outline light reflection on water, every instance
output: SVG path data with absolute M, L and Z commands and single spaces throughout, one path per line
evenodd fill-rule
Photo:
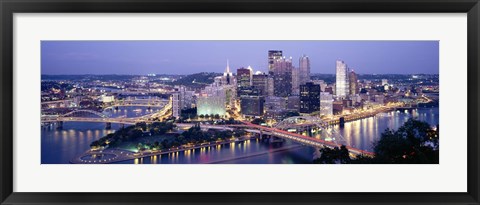
M 141 164 L 146 164 L 155 163 L 159 164 L 172 163 L 206 163 L 213 162 L 224 163 L 247 164 L 288 163 L 310 163 L 313 155 L 313 149 L 308 147 L 302 146 L 290 150 L 268 153 L 269 150 L 273 150 L 277 148 L 292 145 L 293 143 L 287 141 L 281 145 L 263 142 L 258 139 L 248 141 L 232 143 L 182 152 L 178 152 L 170 154 L 127 161 L 118 163 Z M 63 130 L 56 130 L 54 126 L 50 129 L 42 129 L 41 147 L 42 158 L 41 162 L 45 164 L 58 163 L 69 163 L 70 159 L 88 149 L 91 142 L 112 132 L 121 126 L 117 124 L 112 124 L 112 130 L 105 130 L 105 124 L 101 123 L 89 123 L 65 122 Z M 372 151 L 372 143 L 379 138 L 382 132 L 387 128 L 396 129 L 412 116 L 420 120 L 426 121 L 433 125 L 437 125 L 439 121 L 438 116 L 438 108 L 432 108 L 409 112 L 397 112 L 381 113 L 373 117 L 346 123 L 344 127 L 334 126 L 350 146 Z M 256 153 L 265 153 L 258 156 L 254 156 L 232 160 L 228 160 L 236 157 L 252 155 Z M 131 107 L 125 109 L 127 112 Z
M 346 123 L 342 129 L 339 125 L 334 126 L 345 139 L 350 146 L 365 150 L 372 151 L 373 142 L 377 141 L 381 137 L 381 133 L 385 131 L 388 128 L 396 130 L 406 122 L 411 117 L 421 121 L 425 121 L 434 126 L 438 125 L 439 121 L 439 117 L 438 108 L 431 108 L 426 109 L 421 109 L 404 112 L 396 111 L 377 114 L 376 116 Z

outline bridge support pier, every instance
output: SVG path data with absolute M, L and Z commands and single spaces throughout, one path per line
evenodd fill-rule
M 110 130 L 111 128 L 111 122 L 107 122 L 106 125 L 105 129 Z
M 344 117 L 340 117 L 339 119 L 339 123 L 340 127 L 344 127 L 345 122 L 345 118 Z
M 56 129 L 63 129 L 63 121 L 58 121 L 56 124 Z

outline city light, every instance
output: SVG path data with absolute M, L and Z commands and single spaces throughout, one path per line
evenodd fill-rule
M 240 162 L 243 158 L 261 163 L 269 163 L 268 159 L 253 157 L 266 155 L 280 157 L 275 150 L 287 150 L 293 145 L 309 148 L 321 153 L 309 160 L 313 163 L 329 150 L 346 149 L 351 161 L 361 157 L 374 158 L 376 154 L 372 146 L 389 133 L 384 133 L 386 128 L 395 130 L 412 119 L 427 123 L 428 142 L 423 145 L 433 147 L 434 152 L 438 152 L 438 134 L 439 74 L 371 74 L 367 65 L 346 55 L 344 60 L 329 59 L 329 67 L 319 67 L 317 62 L 325 60 L 316 58 L 314 53 L 304 54 L 302 50 L 290 48 L 293 50 L 273 50 L 263 51 L 263 66 L 258 66 L 244 56 L 231 56 L 227 59 L 216 59 L 219 63 L 211 63 L 217 72 L 202 72 L 178 75 L 158 72 L 145 72 L 141 75 L 42 75 L 41 113 L 42 143 L 53 143 L 59 151 L 74 147 L 75 156 L 61 157 L 50 156 L 55 163 L 81 163 L 90 164 L 123 163 L 139 164 L 148 163 L 218 163 Z M 408 152 L 398 157 L 408 161 L 414 154 Z M 284 54 L 299 55 L 285 58 Z

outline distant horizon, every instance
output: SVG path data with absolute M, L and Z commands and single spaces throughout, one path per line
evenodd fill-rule
M 122 75 L 143 75 L 161 73 L 169 75 L 183 75 L 201 72 L 212 72 L 223 73 L 229 59 L 231 72 L 236 72 L 237 68 L 251 66 L 255 71 L 268 72 L 268 50 L 282 50 L 285 57 L 292 57 L 293 66 L 298 67 L 298 59 L 303 55 L 309 56 L 311 67 L 311 73 L 335 74 L 335 60 L 342 60 L 357 73 L 386 74 L 394 73 L 403 74 L 419 73 L 428 74 L 439 74 L 439 41 L 308 41 L 304 40 L 294 41 L 206 41 L 195 41 L 181 40 L 179 41 L 41 41 L 41 73 L 48 75 L 81 75 L 85 74 L 98 75 L 107 75 L 111 73 Z

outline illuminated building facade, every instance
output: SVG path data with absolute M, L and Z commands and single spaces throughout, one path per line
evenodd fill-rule
M 251 68 L 250 69 L 246 68 L 241 68 L 237 69 L 237 76 L 236 74 L 237 82 L 237 96 L 240 96 L 241 93 L 246 90 L 251 89 L 252 83 L 252 72 L 253 72 Z
M 342 98 L 347 97 L 349 94 L 349 78 L 348 74 L 349 74 L 348 70 L 349 70 L 347 65 L 343 62 L 345 61 L 337 60 L 336 63 L 336 91 L 335 93 L 337 97 Z
M 194 108 L 195 106 L 195 93 L 194 91 L 190 91 L 184 86 L 176 86 L 175 88 L 176 92 L 172 94 L 172 113 L 174 117 L 179 117 L 181 114 L 181 110 L 186 109 Z
M 197 100 L 197 115 L 214 115 L 218 114 L 218 115 L 222 116 L 226 114 L 226 93 L 222 86 L 209 85 L 203 90 L 201 92 Z
M 350 90 L 349 93 L 350 95 L 354 95 L 359 93 L 358 80 L 358 79 L 357 75 L 353 70 L 349 72 L 349 86 Z
M 252 87 L 257 90 L 258 90 L 260 96 L 267 96 L 268 94 L 268 76 L 267 74 L 259 73 L 258 74 L 254 74 L 252 77 Z
M 311 80 L 310 73 L 310 61 L 308 56 L 304 55 L 299 59 L 299 77 L 298 75 L 299 81 L 299 85 L 301 85 L 305 84 Z
M 300 70 L 298 68 L 292 67 L 292 95 L 298 95 L 299 93 L 299 87 L 301 83 L 300 76 Z
M 292 63 L 292 59 L 283 57 L 283 58 L 279 59 L 274 62 L 273 72 L 274 90 L 274 95 L 280 97 L 288 97 L 292 92 L 292 70 L 293 68 Z
M 303 85 L 300 85 L 300 110 L 299 108 L 300 113 L 311 113 L 316 112 L 320 110 L 320 85 L 315 84 L 311 82 L 309 82 Z
M 281 50 L 269 50 L 268 53 L 268 64 L 269 74 L 272 74 L 273 72 L 273 70 L 274 64 L 277 59 L 281 59 L 283 55 Z
M 323 116 L 328 116 L 333 115 L 333 95 L 329 93 L 325 92 L 321 92 L 320 95 L 320 115 Z

